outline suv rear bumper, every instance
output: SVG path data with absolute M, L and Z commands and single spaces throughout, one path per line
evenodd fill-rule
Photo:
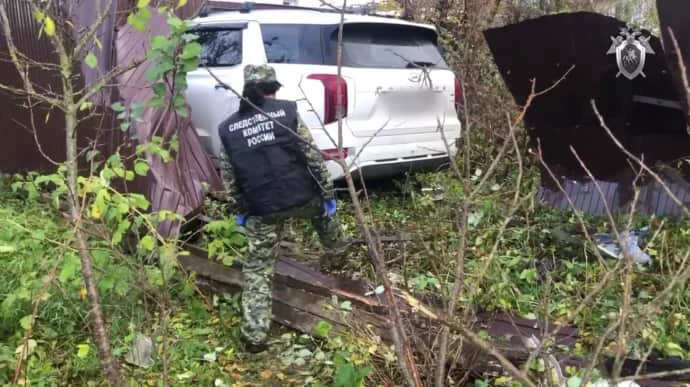
M 442 140 L 430 142 L 388 145 L 369 145 L 360 156 L 356 164 L 350 170 L 353 175 L 362 176 L 366 179 L 375 179 L 393 177 L 409 171 L 431 170 L 439 168 L 449 163 L 446 148 Z M 337 181 L 345 178 L 341 167 L 335 161 L 327 161 L 326 165 L 333 180 Z M 457 154 L 457 148 L 455 142 L 449 139 L 450 150 L 453 157 Z M 353 153 L 348 156 L 347 160 L 350 164 L 360 150 L 356 149 Z

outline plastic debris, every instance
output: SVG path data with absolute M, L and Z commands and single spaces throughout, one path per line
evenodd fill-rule
M 603 380 L 605 381 L 598 381 L 594 383 L 588 383 L 588 386 L 595 387 L 613 387 L 611 386 L 620 387 L 640 387 L 640 385 L 633 381 L 626 381 L 620 382 L 616 384 L 612 384 L 607 381 Z
M 444 200 L 445 196 L 445 193 L 443 188 L 439 186 L 434 186 L 430 187 L 425 187 L 420 190 L 424 193 L 430 193 L 433 201 L 440 201 Z
M 131 351 L 125 356 L 125 361 L 131 364 L 145 369 L 149 368 L 154 364 L 153 357 L 154 348 L 152 339 L 150 337 L 140 334 L 138 334 L 132 343 Z
M 648 226 L 638 230 L 621 232 L 621 238 L 634 262 L 641 264 L 649 264 L 651 261 L 651 257 L 642 250 L 639 244 L 641 239 L 648 234 L 650 230 Z M 616 236 L 608 233 L 599 233 L 592 236 L 597 243 L 597 248 L 612 258 L 620 259 L 624 259 L 623 250 L 619 244 Z

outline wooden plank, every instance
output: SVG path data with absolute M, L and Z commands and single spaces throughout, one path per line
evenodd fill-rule
M 310 286 L 290 286 L 289 282 L 277 280 L 273 285 L 273 295 L 274 305 L 281 305 L 274 312 L 274 316 L 277 321 L 291 328 L 305 332 L 309 332 L 311 324 L 323 320 L 335 325 L 340 329 L 348 329 L 359 324 L 367 324 L 385 340 L 390 339 L 388 329 L 390 322 L 385 316 L 370 312 L 366 306 L 363 308 L 354 303 L 350 312 L 341 311 L 331 304 L 333 293 L 324 294 L 309 292 Z M 198 279 L 207 287 L 216 292 L 232 292 L 240 290 L 243 283 L 240 270 L 194 255 L 179 256 L 179 262 L 186 271 L 196 273 Z M 287 309 L 299 311 L 298 315 L 287 313 Z M 306 320 L 306 315 L 313 316 Z M 342 297 L 339 301 L 344 301 Z
M 273 319 L 278 323 L 304 333 L 311 334 L 319 321 L 325 321 L 332 325 L 334 332 L 353 332 L 361 334 L 369 332 L 380 337 L 387 343 L 391 343 L 392 339 L 390 332 L 391 323 L 387 316 L 386 309 L 377 296 L 364 296 L 373 287 L 362 281 L 356 281 L 330 276 L 289 258 L 280 258 L 277 263 L 273 292 Z M 486 330 L 490 342 L 511 361 L 518 365 L 529 357 L 530 352 L 523 343 L 523 339 L 533 336 L 539 340 L 544 336 L 545 331 L 553 332 L 558 329 L 552 339 L 555 345 L 549 347 L 562 366 L 583 366 L 585 361 L 558 349 L 573 347 L 577 339 L 577 329 L 570 326 L 560 327 L 550 322 L 547 330 L 536 321 L 498 312 L 481 312 L 473 315 L 469 324 L 474 331 Z M 196 273 L 200 287 L 216 292 L 231 292 L 239 290 L 243 286 L 240 265 L 229 267 L 208 259 L 205 252 L 197 247 L 187 248 L 193 254 L 179 257 L 180 264 L 188 271 Z M 416 352 L 433 351 L 435 341 L 441 327 L 438 322 L 418 315 L 401 299 L 401 309 L 408 322 Z M 456 336 L 451 342 L 451 354 L 460 348 L 462 353 L 454 360 L 468 371 L 492 369 L 496 367 L 495 361 L 480 349 Z M 662 369 L 677 368 L 678 364 L 661 361 L 648 363 L 647 371 L 658 371 Z M 347 300 L 352 303 L 352 312 L 344 313 L 332 304 L 332 296 L 337 296 L 340 302 Z M 674 384 L 667 381 L 648 380 L 637 384 L 644 386 L 669 386 Z M 686 376 L 675 376 L 673 380 L 688 380 Z

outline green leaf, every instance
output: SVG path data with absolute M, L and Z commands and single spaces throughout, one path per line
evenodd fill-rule
M 137 175 L 144 176 L 148 173 L 149 169 L 149 166 L 146 161 L 142 160 L 137 160 L 134 165 L 134 169 Z
M 43 20 L 44 24 L 44 29 L 47 35 L 50 36 L 54 36 L 55 34 L 55 24 L 51 17 L 46 15 Z
M 89 353 L 89 350 L 90 348 L 88 344 L 78 344 L 77 347 L 77 357 L 82 359 L 87 357 Z
M 145 109 L 145 105 L 142 103 L 133 103 L 130 110 L 131 115 L 135 120 L 140 121 L 143 115 Z
M 114 287 L 116 282 L 114 276 L 110 275 L 107 275 L 102 278 L 99 284 L 99 291 L 102 293 L 109 293 Z
M 178 0 L 178 3 L 177 8 L 180 8 L 186 5 L 188 0 Z
M 165 96 L 167 93 L 167 86 L 165 83 L 161 82 L 157 82 L 152 85 L 152 89 L 153 89 L 155 95 L 160 96 Z
M 64 259 L 63 263 L 62 268 L 58 276 L 58 280 L 64 284 L 70 281 L 76 277 L 76 274 L 80 268 L 80 261 L 75 255 L 71 254 L 67 254 Z
M 28 330 L 32 327 L 31 326 L 32 315 L 25 315 L 20 321 L 20 325 L 24 330 Z
M 191 33 L 186 33 L 182 35 L 182 39 L 187 42 L 191 42 L 198 39 L 198 35 Z
M 163 96 L 158 96 L 151 98 L 149 101 L 148 106 L 152 108 L 160 108 L 164 106 L 165 104 L 165 100 Z
M 682 357 L 684 356 L 684 352 L 681 346 L 673 342 L 667 342 L 665 345 L 665 351 L 668 356 L 675 357 Z
M 150 202 L 143 195 L 139 194 L 132 194 L 130 195 L 131 203 L 132 203 L 138 208 L 144 210 L 148 209 Z
M 176 108 L 176 111 L 178 115 L 185 118 L 189 117 L 189 111 L 187 107 L 186 106 L 184 107 L 180 107 Z
M 159 35 L 155 36 L 151 39 L 151 49 L 155 50 L 166 51 L 173 45 L 171 43 L 165 36 Z
M 137 3 L 137 8 L 143 8 L 149 5 L 150 1 L 151 0 L 138 0 Z
M 356 385 L 355 380 L 355 374 L 353 366 L 349 363 L 345 363 L 338 367 L 337 366 L 336 373 L 334 379 L 334 387 L 350 387 Z
M 573 376 L 567 379 L 567 386 L 570 387 L 580 387 L 580 386 L 582 382 L 581 378 L 577 376 Z
M 0 244 L 0 253 L 11 253 L 16 251 L 16 247 L 15 246 Z
M 202 49 L 202 45 L 196 42 L 190 42 L 184 46 L 183 51 L 181 55 L 182 59 L 190 59 L 199 57 L 201 53 Z
M 145 269 L 148 283 L 152 285 L 153 286 L 162 286 L 163 284 L 163 279 L 162 274 L 160 269 L 156 267 L 149 267 Z
M 314 329 L 314 333 L 318 336 L 323 337 L 327 337 L 331 330 L 332 329 L 332 325 L 325 321 L 321 320 L 315 325 Z
M 153 83 L 158 81 L 161 77 L 163 73 L 160 69 L 160 67 L 158 66 L 153 66 L 148 69 L 145 74 L 145 79 L 150 82 Z
M 149 251 L 152 251 L 154 247 L 154 242 L 153 238 L 149 235 L 145 235 L 141 240 L 140 243 L 141 247 Z
M 111 109 L 117 112 L 122 112 L 126 110 L 126 109 L 125 105 L 120 102 L 116 102 L 111 105 Z
M 43 21 L 45 17 L 45 13 L 41 11 L 37 10 L 33 12 L 33 16 L 38 22 L 42 22 Z
M 151 14 L 148 8 L 139 8 L 137 11 L 130 14 L 127 19 L 127 23 L 140 32 L 144 32 L 146 30 L 148 22 L 151 18 Z
M 175 32 L 183 32 L 186 28 L 186 26 L 183 20 L 175 16 L 172 16 L 168 18 L 167 22 Z
M 98 59 L 97 58 L 93 53 L 89 52 L 86 56 L 85 58 L 85 62 L 87 66 L 93 69 L 97 67 L 98 63 Z
M 89 101 L 86 101 L 82 103 L 79 108 L 80 111 L 86 110 L 92 107 L 93 105 L 93 103 Z
M 186 105 L 186 100 L 184 96 L 185 95 L 176 95 L 174 99 L 174 105 L 176 108 L 185 107 Z
M 17 299 L 17 295 L 14 293 L 9 293 L 5 298 L 0 306 L 3 313 L 7 313 L 13 306 Z
M 128 231 L 132 223 L 128 220 L 126 219 L 119 223 L 117 228 L 115 232 L 113 233 L 112 242 L 115 245 L 120 243 L 124 234 L 124 233 Z

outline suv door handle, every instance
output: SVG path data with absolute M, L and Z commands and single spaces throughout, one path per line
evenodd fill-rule
M 219 83 L 215 85 L 214 88 L 216 90 L 220 89 L 229 90 L 229 87 L 226 86 L 222 84 Z

